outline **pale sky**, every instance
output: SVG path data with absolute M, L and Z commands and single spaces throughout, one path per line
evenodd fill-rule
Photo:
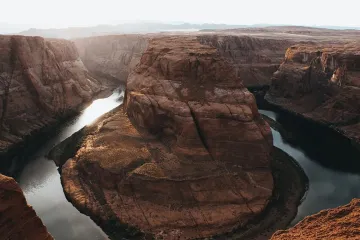
M 299 0 L 295 1 L 287 0 L 220 0 L 216 1 L 210 0 L 125 0 L 55 0 L 0 0 L 1 11 L 0 16 L 0 28 L 5 28 L 8 23 L 11 27 L 26 28 L 32 27 L 39 28 L 59 28 L 75 26 L 91 26 L 101 24 L 114 24 L 126 21 L 137 21 L 146 20 L 166 22 L 214 23 L 237 24 L 255 24 L 259 23 L 274 24 L 305 25 L 315 25 L 360 26 L 360 17 L 359 12 L 360 2 L 356 0 Z

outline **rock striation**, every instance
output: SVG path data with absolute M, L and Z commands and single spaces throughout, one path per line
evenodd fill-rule
M 291 239 L 302 240 L 306 240 L 310 239 L 317 240 L 323 239 L 334 240 L 346 239 L 353 240 L 359 239 L 360 233 L 360 224 L 359 220 L 360 214 L 360 199 L 353 199 L 348 205 L 342 206 L 332 209 L 324 210 L 316 214 L 307 217 L 295 226 L 287 230 L 279 231 L 272 236 L 271 240 L 286 240 Z
M 84 129 L 85 135 L 77 138 L 79 149 L 62 167 L 62 181 L 65 193 L 77 208 L 88 214 L 108 232 L 114 238 L 127 237 L 134 239 L 143 235 L 166 239 L 183 239 L 202 238 L 227 233 L 240 227 L 244 227 L 253 219 L 261 214 L 268 204 L 273 192 L 273 179 L 270 163 L 270 156 L 272 149 L 272 135 L 269 127 L 258 112 L 254 96 L 245 87 L 236 73 L 236 67 L 219 54 L 217 49 L 200 43 L 196 37 L 160 37 L 152 39 L 139 64 L 128 78 L 124 109 L 118 108 L 107 114 L 94 124 Z
M 79 52 L 81 58 L 88 70 L 99 78 L 110 80 L 118 84 L 119 82 L 126 83 L 127 78 L 132 69 L 139 63 L 142 53 L 147 49 L 148 39 L 145 35 L 111 35 L 109 36 L 101 36 L 77 39 L 73 40 Z
M 1 224 L 0 233 L 1 239 L 21 240 L 25 239 L 30 240 L 52 240 L 53 238 L 47 231 L 40 218 L 36 214 L 32 207 L 28 205 L 22 191 L 14 179 L 0 174 L 0 226 Z
M 218 49 L 219 53 L 233 63 L 237 68 L 237 75 L 241 77 L 244 85 L 249 88 L 257 88 L 271 85 L 271 78 L 274 72 L 278 69 L 284 58 L 284 54 L 288 48 L 294 44 L 296 40 L 286 40 L 272 39 L 271 37 L 265 38 L 259 38 L 252 36 L 220 35 L 218 34 L 214 35 L 201 35 L 197 37 L 201 43 L 209 45 Z
M 47 126 L 53 125 L 60 118 L 68 115 L 93 98 L 102 88 L 101 84 L 91 76 L 82 62 L 73 43 L 65 40 L 44 39 L 40 37 L 8 36 L 0 36 L 0 150 L 2 158 L 0 171 L 5 171 L 11 167 L 13 158 L 17 153 L 11 154 L 10 151 L 15 151 L 14 147 L 18 146 L 26 139 Z
M 360 143 L 360 44 L 352 43 L 354 44 L 334 44 L 330 45 L 322 44 L 306 44 L 296 45 L 288 49 L 286 53 L 285 60 L 273 77 L 271 87 L 266 96 L 267 101 L 288 111 L 293 112 L 313 121 L 329 126 L 355 142 Z

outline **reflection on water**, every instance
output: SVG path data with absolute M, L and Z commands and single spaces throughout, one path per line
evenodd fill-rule
M 274 140 L 274 145 L 287 153 L 291 156 L 301 165 L 309 179 L 309 189 L 305 199 L 298 208 L 298 214 L 292 223 L 294 224 L 301 220 L 306 216 L 319 212 L 320 210 L 337 207 L 349 203 L 354 198 L 360 198 L 360 190 L 359 186 L 360 178 L 360 174 L 338 171 L 319 164 L 319 162 L 324 162 L 323 159 L 316 159 L 307 155 L 305 150 L 300 146 L 293 146 L 286 142 L 280 134 L 279 132 L 272 129 L 272 132 Z M 277 113 L 270 111 L 260 110 L 261 113 L 275 120 L 278 118 Z M 318 158 L 325 157 L 320 155 L 316 157 Z M 338 161 L 342 161 L 340 158 Z
M 95 121 L 98 117 L 120 105 L 124 94 L 122 90 L 116 90 L 110 97 L 103 99 L 96 100 L 75 119 L 64 126 L 57 136 L 51 139 L 40 149 L 32 156 L 17 180 L 23 190 L 28 203 L 33 207 L 55 239 L 60 240 L 99 240 L 108 239 L 101 229 L 88 217 L 82 214 L 67 201 L 64 195 L 60 180 L 60 176 L 54 162 L 47 159 L 45 156 L 55 144 L 59 143 L 71 135 L 85 126 Z

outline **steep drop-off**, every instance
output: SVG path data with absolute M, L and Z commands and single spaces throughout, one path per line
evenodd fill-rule
M 360 199 L 355 199 L 347 205 L 332 209 L 324 210 L 316 214 L 307 217 L 295 226 L 287 230 L 277 232 L 272 236 L 271 240 L 286 240 L 291 239 L 302 240 L 306 240 L 310 239 L 315 240 L 320 240 L 324 239 L 331 240 L 341 240 L 345 239 L 352 240 L 356 240 L 360 238 L 360 224 L 359 220 L 360 216 Z
M 271 78 L 273 74 L 279 67 L 284 58 L 284 54 L 287 48 L 294 44 L 295 40 L 280 40 L 269 38 L 260 38 L 249 36 L 223 35 L 201 35 L 197 37 L 201 43 L 209 45 L 218 49 L 219 53 L 224 57 L 231 61 L 237 68 L 237 75 L 241 77 L 243 84 L 247 87 L 258 87 L 269 86 L 271 82 Z
M 83 104 L 91 100 L 93 96 L 101 90 L 101 85 L 98 81 L 91 77 L 78 55 L 75 45 L 69 41 L 63 40 L 44 39 L 40 37 L 6 36 L 0 36 L 0 147 L 1 157 L 0 170 L 5 173 L 12 165 L 12 159 L 16 157 L 16 147 L 30 136 L 47 126 L 51 126 L 61 118 L 66 116 L 75 111 Z
M 110 36 L 103 36 L 75 39 L 74 42 L 79 52 L 81 58 L 88 70 L 99 78 L 112 81 L 116 83 L 126 83 L 127 78 L 132 69 L 139 63 L 142 53 L 147 49 L 148 39 L 145 35 L 112 35 Z
M 91 216 L 111 235 L 118 238 L 124 236 L 135 238 L 144 234 L 166 239 L 179 239 L 200 238 L 226 233 L 243 226 L 263 212 L 272 196 L 273 188 L 273 178 L 270 165 L 272 146 L 272 135 L 269 127 L 259 114 L 254 97 L 243 85 L 241 80 L 236 74 L 236 69 L 230 62 L 223 58 L 215 48 L 202 44 L 194 37 L 164 37 L 151 40 L 148 48 L 142 57 L 140 63 L 130 75 L 128 80 L 124 111 L 119 108 L 104 116 L 97 122 L 84 130 L 86 136 L 76 139 L 80 140 L 78 152 L 62 166 L 62 180 L 65 192 L 77 208 Z
M 53 240 L 52 236 L 48 233 L 46 228 L 43 224 L 41 220 L 37 216 L 35 211 L 27 203 L 22 191 L 14 179 L 5 176 L 0 174 L 0 235 L 1 239 L 18 240 Z
M 300 115 L 308 119 L 328 126 L 341 133 L 358 144 L 360 140 L 360 44 L 335 44 L 331 45 L 315 44 L 308 44 L 306 45 L 297 45 L 288 49 L 286 53 L 285 60 L 273 77 L 271 87 L 266 97 L 267 101 L 286 110 Z

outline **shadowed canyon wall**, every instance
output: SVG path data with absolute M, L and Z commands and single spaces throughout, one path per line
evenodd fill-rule
M 28 205 L 22 191 L 19 186 L 14 179 L 5 176 L 0 174 L 0 224 L 1 226 L 0 231 L 0 235 L 1 239 L 18 240 L 53 240 L 52 236 L 48 233 L 46 228 L 36 214 L 32 207 Z
M 147 49 L 148 38 L 143 35 L 112 35 L 110 36 L 102 36 L 79 39 L 75 39 L 74 42 L 79 52 L 80 56 L 88 70 L 99 78 L 105 79 L 119 83 L 125 83 L 128 76 L 131 71 L 138 63 L 142 54 Z
M 101 90 L 101 84 L 90 75 L 80 59 L 74 44 L 65 40 L 44 39 L 40 37 L 6 36 L 0 36 L 0 151 L 2 155 L 1 169 L 8 169 L 11 165 L 11 160 L 13 156 L 8 155 L 10 149 L 16 145 L 22 143 L 27 138 L 47 126 L 51 126 L 61 118 L 66 116 L 75 111 L 85 103 L 91 100 L 93 96 Z
M 354 44 L 334 44 L 330 45 L 322 44 L 317 44 L 297 45 L 288 49 L 286 53 L 285 60 L 273 77 L 271 87 L 266 97 L 269 102 L 286 110 L 300 115 L 310 120 L 326 125 L 342 134 L 352 140 L 358 146 L 360 138 L 360 44 L 352 43 Z

